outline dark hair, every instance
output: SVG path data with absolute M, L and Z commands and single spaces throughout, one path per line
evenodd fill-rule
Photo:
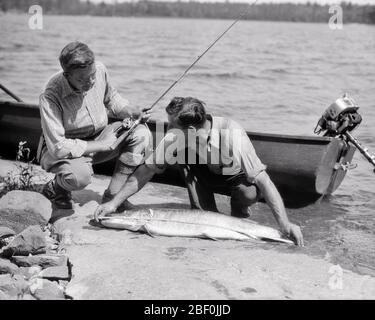
M 67 44 L 61 51 L 59 59 L 62 69 L 67 72 L 79 68 L 85 68 L 95 62 L 95 57 L 93 51 L 85 44 L 77 41 Z
M 192 97 L 185 97 L 187 98 L 179 97 L 174 97 L 171 101 L 166 108 L 166 112 L 170 115 L 177 115 L 178 123 L 183 127 L 187 127 L 191 126 L 198 127 L 204 123 L 206 119 L 206 115 L 205 104 L 204 102 Z

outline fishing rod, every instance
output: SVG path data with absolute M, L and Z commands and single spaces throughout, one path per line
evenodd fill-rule
M 192 64 L 188 66 L 182 74 L 161 94 L 150 107 L 143 109 L 142 112 L 148 111 L 152 110 L 165 96 L 168 92 L 184 78 L 188 73 L 200 60 L 218 41 L 244 17 L 248 14 L 252 6 L 256 4 L 258 0 L 255 0 L 249 5 L 247 9 L 236 18 L 211 44 L 207 47 L 203 53 L 196 58 Z M 122 126 L 113 131 L 115 134 L 119 135 L 117 141 L 110 147 L 112 151 L 117 148 L 119 144 L 127 138 L 135 129 L 141 122 L 142 118 L 142 113 L 141 113 L 137 119 L 130 124 L 129 119 L 125 119 Z
M 15 94 L 7 88 L 1 84 L 0 85 L 0 89 L 4 91 L 7 94 L 18 102 L 22 102 L 24 101 Z

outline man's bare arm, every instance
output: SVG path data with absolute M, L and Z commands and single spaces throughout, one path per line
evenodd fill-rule
M 113 202 L 116 208 L 132 195 L 136 193 L 143 188 L 146 183 L 150 181 L 153 176 L 155 171 L 149 167 L 143 164 L 139 167 L 136 170 L 129 178 L 125 184 L 116 195 L 113 199 Z
M 280 227 L 282 232 L 288 232 L 288 228 L 289 222 L 282 199 L 278 191 L 266 172 L 264 170 L 256 177 L 254 181 L 259 188 L 266 202 L 271 209 Z
M 289 222 L 283 201 L 276 187 L 266 172 L 262 171 L 261 173 L 257 175 L 254 181 L 259 188 L 266 202 L 269 206 L 273 214 L 279 225 L 282 232 L 283 233 L 294 238 L 298 246 L 303 246 L 303 237 L 299 227 Z
M 125 184 L 115 196 L 112 200 L 99 206 L 96 211 L 94 215 L 95 220 L 98 220 L 98 216 L 104 216 L 109 213 L 115 212 L 117 209 L 124 201 L 137 192 L 142 189 L 145 184 L 150 181 L 155 172 L 153 169 L 143 164 L 139 167 L 136 170 L 129 178 Z

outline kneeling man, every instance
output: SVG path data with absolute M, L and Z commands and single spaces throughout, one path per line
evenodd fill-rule
M 144 160 L 144 155 L 152 137 L 148 128 L 143 124 L 139 125 L 118 147 L 112 150 L 111 146 L 116 142 L 117 138 L 114 130 L 123 124 L 119 121 L 108 125 L 108 116 L 119 119 L 130 118 L 129 102 L 121 97 L 109 82 L 107 70 L 103 64 L 95 60 L 94 54 L 87 45 L 79 42 L 72 42 L 64 47 L 59 58 L 63 71 L 56 74 L 49 80 L 40 98 L 40 109 L 43 134 L 39 148 L 39 158 L 42 168 L 49 172 L 55 173 L 55 178 L 46 184 L 42 193 L 48 198 L 59 208 L 68 209 L 72 207 L 71 191 L 83 189 L 91 182 L 91 177 L 93 173 L 92 164 L 103 162 L 113 158 L 117 158 L 115 169 L 110 183 L 103 197 L 103 202 L 111 200 L 125 183 L 128 177 Z M 151 115 L 144 111 L 141 117 L 145 123 Z
M 174 98 L 165 110 L 168 114 L 169 130 L 152 155 L 135 172 L 112 200 L 98 207 L 95 213 L 95 219 L 102 215 L 114 212 L 123 201 L 138 191 L 151 179 L 154 174 L 163 172 L 167 166 L 176 161 L 186 183 L 192 208 L 196 208 L 204 210 L 217 211 L 213 190 L 230 191 L 232 216 L 243 217 L 248 216 L 249 206 L 263 197 L 270 207 L 278 223 L 283 234 L 295 240 L 296 244 L 303 246 L 303 237 L 299 227 L 289 222 L 281 196 L 266 172 L 266 167 L 257 156 L 253 146 L 244 129 L 235 121 L 220 117 L 213 117 L 207 114 L 203 103 L 197 99 L 189 97 L 187 98 Z

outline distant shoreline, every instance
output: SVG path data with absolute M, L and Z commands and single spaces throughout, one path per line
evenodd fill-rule
M 47 0 L 39 0 L 38 3 L 43 9 L 43 13 L 47 15 L 96 16 L 146 18 L 182 18 L 205 19 L 216 19 L 231 20 L 235 19 L 243 12 L 248 9 L 248 4 L 244 3 L 219 2 L 221 3 L 189 2 L 147 1 L 112 3 L 93 3 L 89 1 L 70 0 L 69 5 L 63 4 L 63 5 Z M 243 20 L 256 21 L 277 21 L 294 22 L 327 23 L 338 11 L 329 12 L 330 5 L 321 5 L 314 3 L 301 4 L 283 3 L 262 3 L 254 5 Z M 359 5 L 343 2 L 339 5 L 342 10 L 343 24 L 348 23 L 375 24 L 375 5 Z M 24 13 L 28 14 L 28 10 L 31 5 L 35 5 L 34 0 L 22 0 L 0 1 L 0 12 L 5 13 Z
M 97 18 L 95 17 L 112 19 L 113 18 L 122 19 L 120 18 L 129 19 L 159 19 L 182 20 L 213 20 L 220 21 L 218 20 L 227 21 L 232 21 L 232 19 L 226 18 L 216 18 L 194 17 L 181 17 L 159 16 L 103 16 L 84 14 L 62 14 L 48 13 L 43 16 L 50 17 L 83 17 L 90 18 L 88 17 Z M 246 20 L 242 20 L 242 22 L 258 22 L 262 23 L 273 22 L 285 23 L 318 24 L 327 24 L 326 20 L 323 22 L 319 21 L 315 22 L 309 21 L 289 21 L 277 20 L 279 21 L 271 20 L 252 20 L 248 19 Z M 23 12 L 17 11 L 9 12 L 5 12 L 0 11 L 0 17 L 5 15 L 14 16 L 25 16 L 29 14 Z M 373 24 L 357 22 L 346 22 L 345 25 L 364 25 L 373 26 Z

